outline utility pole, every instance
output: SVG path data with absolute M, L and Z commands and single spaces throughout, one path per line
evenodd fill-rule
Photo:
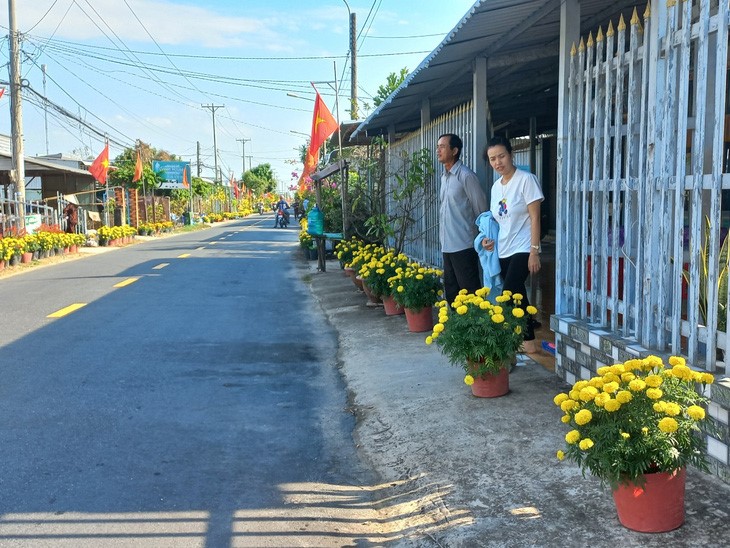
M 197 165 L 197 177 L 201 179 L 201 161 L 200 154 L 201 150 L 200 143 L 201 142 L 197 141 L 196 159 Z
M 350 13 L 350 47 L 351 69 L 351 120 L 358 120 L 357 86 L 357 82 L 356 35 L 356 13 Z
M 242 178 L 246 171 L 245 162 L 245 142 L 249 142 L 252 140 L 243 138 L 241 139 L 235 139 L 238 141 L 242 143 Z
M 224 108 L 225 105 L 217 105 L 211 104 L 209 105 L 200 105 L 204 108 L 210 109 L 212 114 L 213 130 L 214 159 L 214 182 L 218 182 L 219 175 L 218 168 L 217 147 L 216 136 L 215 115 L 215 111 L 220 108 Z
M 41 68 L 43 77 L 42 82 L 43 86 L 44 104 L 44 113 L 45 135 L 46 155 L 49 155 L 48 127 L 48 106 L 46 84 L 46 75 L 47 65 L 42 63 Z
M 10 75 L 11 126 L 12 144 L 12 178 L 20 201 L 25 203 L 25 174 L 22 123 L 21 90 L 21 80 L 19 42 L 15 12 L 15 0 L 9 0 L 9 33 Z M 18 212 L 21 228 L 25 228 L 25 210 Z

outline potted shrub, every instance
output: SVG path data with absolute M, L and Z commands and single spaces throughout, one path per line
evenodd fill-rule
M 464 367 L 465 373 L 464 382 L 471 387 L 473 395 L 481 397 L 497 397 L 509 392 L 509 369 L 523 340 L 528 314 L 534 315 L 538 312 L 534 306 L 527 306 L 526 311 L 521 308 L 523 296 L 506 291 L 494 298 L 494 305 L 487 299 L 489 288 L 480 288 L 473 295 L 462 289 L 457 296 L 451 309 L 445 301 L 439 301 L 438 323 L 434 325 L 432 334 L 425 339 L 427 344 L 436 343 L 452 364 Z
M 363 247 L 365 245 L 363 241 L 354 236 L 346 240 L 341 240 L 336 244 L 335 249 L 336 256 L 340 264 L 341 268 L 345 269 L 346 271 L 352 271 L 352 274 L 348 273 L 350 276 L 354 275 L 354 269 L 351 268 L 350 264 L 355 256 Z
M 408 265 L 408 258 L 403 254 L 396 254 L 392 251 L 386 251 L 380 248 L 379 252 L 373 253 L 369 261 L 361 267 L 360 273 L 364 283 L 374 295 L 382 299 L 386 314 L 391 315 L 399 314 L 404 312 L 402 308 L 397 306 L 392 297 L 390 283 L 390 279 L 397 274 L 398 269 L 402 269 Z
M 411 263 L 404 269 L 397 269 L 395 276 L 390 279 L 391 292 L 396 303 L 404 308 L 410 332 L 421 332 L 431 330 L 433 326 L 432 306 L 440 300 L 443 292 L 442 271 L 437 269 L 426 267 L 416 263 Z
M 39 258 L 35 255 L 40 252 L 41 247 L 40 242 L 37 236 L 33 234 L 27 234 L 22 238 L 23 242 L 24 250 L 23 250 L 21 262 L 25 263 L 29 263 L 35 258 Z
M 583 473 L 589 472 L 611 486 L 620 522 L 629 529 L 646 532 L 659 532 L 675 529 L 684 522 L 684 493 L 685 467 L 690 464 L 707 471 L 706 443 L 699 429 L 706 417 L 705 408 L 708 400 L 696 390 L 713 382 L 713 375 L 692 370 L 681 357 L 670 356 L 667 367 L 660 357 L 649 356 L 609 366 L 600 367 L 595 378 L 577 381 L 567 393 L 558 394 L 553 401 L 564 413 L 561 421 L 572 428 L 565 436 L 566 448 L 556 454 L 560 460 L 567 458 L 580 466 Z

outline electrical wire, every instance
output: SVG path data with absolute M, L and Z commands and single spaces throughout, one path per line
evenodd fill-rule
M 66 117 L 74 120 L 85 127 L 89 131 L 101 138 L 105 139 L 119 147 L 125 148 L 135 141 L 119 132 L 117 132 L 129 141 L 124 143 L 115 139 L 114 137 L 110 137 L 108 133 L 95 127 L 79 117 L 74 115 L 63 107 L 49 100 L 30 86 L 26 85 L 23 89 L 31 92 L 36 98 L 26 95 L 26 98 L 29 102 L 38 101 L 42 104 L 46 104 L 62 115 Z
M 365 31 L 361 41 L 359 42 L 358 49 L 361 49 L 365 39 L 368 35 L 373 22 L 379 10 L 383 0 L 374 0 L 373 5 L 374 6 L 376 2 L 378 3 L 377 7 L 375 11 L 370 19 L 368 26 L 367 31 Z M 358 41 L 360 37 L 358 36 Z M 372 12 L 372 7 L 371 10 Z M 367 19 L 366 22 L 367 24 Z
M 164 51 L 154 37 L 149 31 L 139 18 L 135 12 L 126 0 L 124 0 L 124 3 L 140 25 L 155 45 L 170 63 L 186 81 L 192 85 L 198 92 L 203 93 L 192 81 L 184 75 L 171 59 Z
M 45 13 L 27 32 L 30 32 L 43 21 L 50 12 L 55 6 L 58 1 L 59 0 L 54 0 L 52 4 Z
M 173 58 L 185 58 L 224 61 L 286 61 L 325 60 L 331 60 L 344 59 L 346 55 L 304 56 L 257 57 L 253 56 L 219 56 L 192 54 L 179 54 L 167 53 L 166 56 Z M 91 50 L 97 50 L 120 51 L 119 48 L 114 48 L 103 46 L 91 45 L 55 39 L 56 44 L 68 44 Z M 430 50 L 416 51 L 395 52 L 363 55 L 358 57 L 382 57 L 404 55 L 430 53 L 431 49 Z M 128 49 L 129 52 L 137 55 L 158 56 L 162 56 L 164 54 L 140 50 L 134 50 Z M 0 25 L 0 28 L 8 30 L 6 26 Z
M 154 82 L 176 95 L 185 100 L 192 102 L 192 99 L 186 97 L 174 88 L 161 81 L 154 72 L 147 69 L 136 55 L 132 53 L 134 60 L 141 64 L 140 68 L 147 73 Z M 103 24 L 108 28 L 124 49 L 118 48 L 132 63 L 132 58 L 126 53 L 131 51 L 124 42 L 109 25 L 88 0 L 84 0 L 89 7 Z M 107 39 L 112 43 L 116 45 L 114 41 L 99 25 L 95 19 L 91 17 L 77 1 L 73 0 L 75 4 Z

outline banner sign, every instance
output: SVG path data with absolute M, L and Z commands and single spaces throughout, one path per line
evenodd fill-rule
M 190 162 L 174 161 L 165 161 L 153 160 L 152 165 L 153 172 L 162 172 L 162 182 L 159 189 L 183 189 L 183 173 L 185 170 L 187 182 L 191 180 L 190 171 Z

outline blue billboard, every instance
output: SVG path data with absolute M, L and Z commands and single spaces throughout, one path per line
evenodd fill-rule
M 178 189 L 189 188 L 189 184 L 191 179 L 190 162 L 176 161 L 165 161 L 153 160 L 152 165 L 152 169 L 156 172 L 162 172 L 162 182 L 159 189 Z M 184 183 L 188 183 L 186 187 Z

